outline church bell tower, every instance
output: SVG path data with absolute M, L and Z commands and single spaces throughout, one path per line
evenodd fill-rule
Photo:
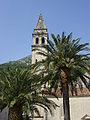
M 42 14 L 40 14 L 40 15 L 35 28 L 32 35 L 33 37 L 32 53 L 32 64 L 37 63 L 35 62 L 41 61 L 46 58 L 45 57 L 45 56 L 37 54 L 37 50 L 33 50 L 35 49 L 39 49 L 43 50 L 47 52 L 44 47 L 43 49 L 42 47 L 43 45 L 47 45 L 48 43 L 48 34 L 47 29 L 44 22 Z

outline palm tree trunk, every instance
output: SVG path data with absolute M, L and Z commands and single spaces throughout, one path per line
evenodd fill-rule
M 14 105 L 11 109 L 10 107 L 9 114 L 9 120 L 22 120 L 22 111 L 20 106 L 18 106 Z
M 70 113 L 69 100 L 69 91 L 67 77 L 66 70 L 61 70 L 61 74 L 62 84 L 63 98 L 63 104 L 64 116 L 64 120 L 70 120 Z
M 64 120 L 70 120 L 70 111 L 69 102 L 69 98 L 68 87 L 68 83 L 66 83 L 62 85 L 63 89 L 63 102 L 64 116 Z

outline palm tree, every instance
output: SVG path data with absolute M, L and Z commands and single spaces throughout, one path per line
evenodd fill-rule
M 46 72 L 47 72 L 43 81 L 46 83 L 47 82 L 51 85 L 51 89 L 53 87 L 57 89 L 58 85 L 61 87 L 63 96 L 63 100 L 64 116 L 64 120 L 70 120 L 70 116 L 69 99 L 69 84 L 74 87 L 75 83 L 79 83 L 77 84 L 81 83 L 82 85 L 82 82 L 87 86 L 85 87 L 89 88 L 88 84 L 88 80 L 86 79 L 90 79 L 87 75 L 85 75 L 86 72 L 90 74 L 90 65 L 88 65 L 88 61 L 90 60 L 89 54 L 87 54 L 84 52 L 81 51 L 89 51 L 88 44 L 89 43 L 82 44 L 78 43 L 80 42 L 80 38 L 76 39 L 72 39 L 72 33 L 70 33 L 67 37 L 63 31 L 62 36 L 61 38 L 59 34 L 55 38 L 54 34 L 52 34 L 53 42 L 49 40 L 48 41 L 48 46 L 42 46 L 49 52 L 42 51 L 44 50 L 36 49 L 34 50 L 38 50 L 37 54 L 42 54 L 40 55 L 46 56 L 46 59 L 42 61 L 39 61 L 35 67 L 38 68 L 40 66 L 45 66 L 43 67 L 45 71 Z M 79 81 L 83 81 L 81 82 Z
M 0 69 L 0 83 L 1 87 L 0 96 L 0 103 L 2 103 L 1 108 L 2 109 L 7 106 L 8 106 L 9 110 L 9 120 L 22 120 L 22 116 L 23 108 L 25 112 L 26 111 L 25 107 L 26 108 L 32 111 L 33 110 L 33 111 L 37 109 L 38 110 L 37 106 L 41 106 L 42 107 L 46 110 L 48 109 L 51 113 L 51 107 L 52 105 L 55 109 L 56 104 L 53 101 L 47 100 L 48 99 L 40 95 L 41 91 L 40 90 L 41 83 L 40 85 L 41 77 L 39 73 L 39 75 L 33 74 L 32 69 L 31 71 L 30 66 L 26 68 L 23 68 L 19 66 L 14 67 L 10 66 L 11 67 L 6 67 L 4 70 Z M 34 109 L 31 109 L 31 106 L 35 106 Z

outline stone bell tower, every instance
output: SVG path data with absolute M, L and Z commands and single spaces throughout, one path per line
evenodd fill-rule
M 32 35 L 33 37 L 32 53 L 32 64 L 37 63 L 35 62 L 41 61 L 46 58 L 45 57 L 45 56 L 38 54 L 37 55 L 37 50 L 33 50 L 35 49 L 39 49 L 43 50 L 47 52 L 44 47 L 43 49 L 42 47 L 43 45 L 47 45 L 48 43 L 48 34 L 47 29 L 44 22 L 42 14 L 40 14 L 40 15 L 35 28 Z

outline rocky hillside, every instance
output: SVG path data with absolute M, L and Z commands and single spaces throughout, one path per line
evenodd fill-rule
M 0 65 L 0 68 L 4 68 L 11 65 L 13 66 L 20 65 L 21 67 L 25 67 L 31 64 L 31 55 L 29 55 L 16 61 L 10 61 L 6 63 Z
M 33 56 L 29 55 L 25 57 L 16 61 L 17 62 L 21 64 L 23 63 L 28 65 L 31 64 L 31 57 Z

